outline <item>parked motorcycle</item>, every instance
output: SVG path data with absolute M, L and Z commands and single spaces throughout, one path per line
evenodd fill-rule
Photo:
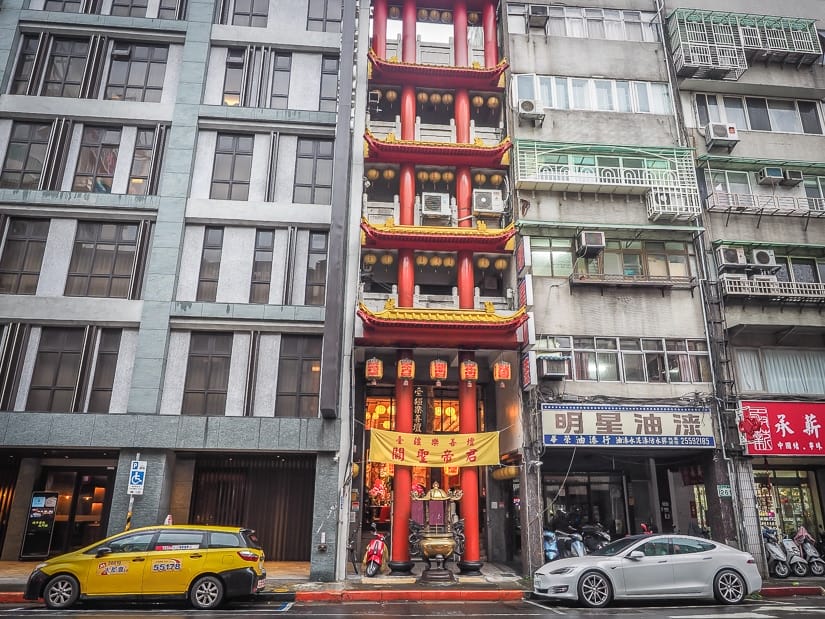
M 543 530 L 543 548 L 545 561 L 548 562 L 558 559 L 560 556 L 556 535 L 553 531 L 547 530 Z
M 802 554 L 802 550 L 789 535 L 785 535 L 781 541 L 787 555 L 791 570 L 795 576 L 800 577 L 806 576 L 809 570 L 809 565 Z
M 810 534 L 805 527 L 800 526 L 793 540 L 801 549 L 803 556 L 806 560 L 811 574 L 815 576 L 822 576 L 825 572 L 825 561 L 817 549 L 816 545 L 816 541 Z
M 785 578 L 789 576 L 790 572 L 790 564 L 784 547 L 780 544 L 776 530 L 768 527 L 763 527 L 762 534 L 764 542 L 767 558 L 769 573 L 774 576 L 780 578 Z
M 610 534 L 606 531 L 601 523 L 583 525 L 581 529 L 581 533 L 587 554 L 604 547 L 612 540 Z
M 582 557 L 586 555 L 586 550 L 581 533 L 571 529 L 567 531 L 555 531 L 560 558 Z
M 373 538 L 367 546 L 364 561 L 366 565 L 365 573 L 369 577 L 374 577 L 380 570 L 384 562 L 384 556 L 387 551 L 387 545 L 385 539 L 385 535 L 377 531 L 375 524 L 372 524 L 372 530 Z

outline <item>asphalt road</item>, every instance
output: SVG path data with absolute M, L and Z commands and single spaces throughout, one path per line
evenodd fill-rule
M 233 603 L 217 611 L 195 611 L 180 605 L 129 605 L 99 604 L 92 607 L 80 607 L 67 611 L 53 612 L 38 604 L 0 605 L 0 617 L 51 617 L 57 619 L 68 617 L 88 618 L 92 617 L 128 619 L 159 616 L 163 619 L 191 618 L 214 619 L 270 617 L 328 619 L 405 619 L 427 617 L 457 617 L 473 619 L 556 618 L 608 617 L 612 619 L 784 619 L 817 619 L 825 616 L 825 597 L 801 597 L 778 600 L 749 601 L 742 605 L 731 607 L 712 604 L 625 604 L 601 610 L 590 610 L 553 603 L 527 601 L 486 603 L 482 602 L 417 602 L 353 603 L 338 604 L 276 603 L 269 605 Z

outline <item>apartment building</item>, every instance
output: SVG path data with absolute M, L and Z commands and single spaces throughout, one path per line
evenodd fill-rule
M 2 559 L 33 558 L 71 550 L 126 528 L 164 521 L 236 524 L 256 529 L 268 559 L 309 561 L 313 580 L 334 580 L 340 523 L 338 507 L 346 470 L 338 456 L 349 405 L 343 306 L 346 271 L 338 257 L 345 251 L 344 224 L 347 220 L 355 5 L 334 0 L 228 2 L 11 0 L 2 9 L 0 127 L 0 456 L 3 460 L 0 511 Z M 31 529 L 32 507 L 53 506 L 48 540 Z

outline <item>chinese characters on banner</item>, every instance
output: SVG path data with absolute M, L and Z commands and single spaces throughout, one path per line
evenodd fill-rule
M 383 462 L 408 466 L 439 467 L 451 466 L 456 467 L 488 465 L 496 465 L 500 464 L 498 432 L 466 434 L 412 434 L 373 429 L 370 433 L 370 462 Z
M 700 447 L 709 448 L 715 446 L 712 421 L 709 409 L 701 407 L 642 406 L 586 405 L 564 405 L 542 404 L 542 416 L 544 444 L 549 446 L 614 447 Z
M 825 428 L 821 427 L 825 419 L 825 403 L 741 401 L 743 423 L 740 423 L 740 431 L 746 427 L 748 431 L 742 435 L 747 444 L 748 455 L 825 455 Z

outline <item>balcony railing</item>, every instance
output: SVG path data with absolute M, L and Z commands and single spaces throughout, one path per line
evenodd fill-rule
M 731 193 L 716 192 L 709 195 L 707 199 L 707 210 L 714 211 L 754 214 L 816 217 L 825 217 L 825 199 L 789 196 Z
M 610 286 L 625 287 L 645 287 L 679 289 L 691 289 L 697 287 L 697 281 L 695 277 L 683 276 L 671 276 L 629 275 L 598 273 L 574 273 L 569 276 L 570 285 Z
M 423 309 L 460 310 L 457 287 L 453 289 L 453 295 L 434 295 L 420 294 L 417 286 L 413 301 L 414 308 Z M 398 299 L 397 284 L 387 285 L 390 290 L 383 292 L 364 292 L 364 284 L 361 284 L 359 290 L 359 300 L 371 310 L 377 312 L 383 310 L 388 299 L 392 299 L 397 306 Z M 505 296 L 481 296 L 479 287 L 474 289 L 474 309 L 479 310 L 484 309 L 487 302 L 492 303 L 497 312 L 516 311 L 513 289 L 508 289 Z
M 452 144 L 457 141 L 454 119 L 449 119 L 449 124 L 421 123 L 420 118 L 416 118 L 414 137 L 416 141 Z M 477 126 L 474 120 L 470 120 L 470 142 L 481 139 L 484 144 L 491 145 L 499 143 L 504 137 L 503 127 Z M 400 117 L 396 117 L 394 121 L 378 120 L 369 120 L 368 128 L 376 138 L 383 140 L 390 134 L 394 135 L 396 139 L 400 139 L 401 133 Z
M 438 43 L 422 41 L 419 34 L 416 46 L 416 64 L 425 64 L 441 66 L 455 66 L 454 47 L 451 37 L 449 43 Z M 387 58 L 397 58 L 400 62 L 402 55 L 401 35 L 394 39 L 388 39 L 386 50 Z M 469 63 L 477 62 L 484 66 L 484 47 L 471 45 L 469 51 Z
M 729 297 L 754 297 L 770 301 L 790 303 L 820 303 L 825 302 L 825 284 L 810 282 L 787 282 L 746 279 L 720 278 L 723 294 Z

